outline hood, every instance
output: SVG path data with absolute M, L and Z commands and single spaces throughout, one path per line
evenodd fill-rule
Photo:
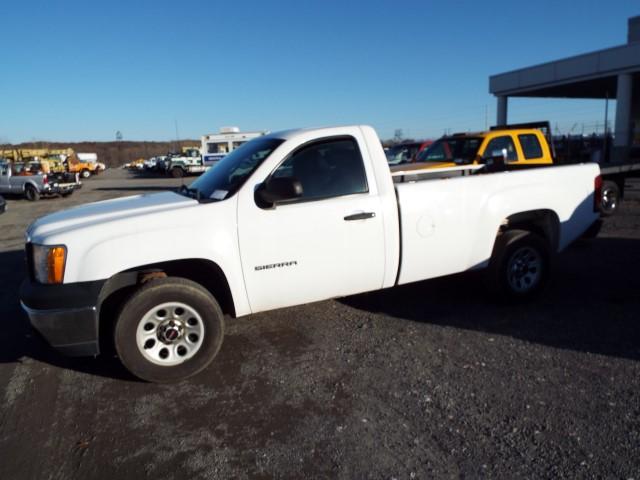
M 129 219 L 151 213 L 174 210 L 199 204 L 196 200 L 182 196 L 174 192 L 157 193 L 138 195 L 97 202 L 79 206 L 47 215 L 38 219 L 27 228 L 25 240 L 39 243 L 47 236 L 63 233 L 93 225 L 125 219 Z

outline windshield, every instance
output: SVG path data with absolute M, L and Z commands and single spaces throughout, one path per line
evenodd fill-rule
M 206 200 L 223 200 L 233 195 L 244 183 L 255 170 L 284 140 L 271 138 L 260 138 L 248 142 L 236 149 L 225 157 L 214 167 L 210 169 L 191 184 L 189 189 L 182 189 L 180 193 Z
M 465 163 L 470 163 L 474 161 L 483 138 L 475 137 L 449 137 L 439 139 L 426 149 L 421 152 L 417 158 L 417 162 L 448 162 L 461 161 Z

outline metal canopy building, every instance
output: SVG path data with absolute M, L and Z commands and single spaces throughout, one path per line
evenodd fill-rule
M 492 76 L 489 82 L 489 92 L 497 97 L 497 125 L 507 124 L 508 97 L 584 98 L 593 99 L 617 99 L 614 142 L 614 159 L 619 162 L 627 159 L 630 146 L 633 142 L 640 143 L 640 16 L 629 19 L 628 36 L 627 44 Z

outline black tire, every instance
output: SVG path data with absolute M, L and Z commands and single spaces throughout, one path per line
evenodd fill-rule
M 604 180 L 602 187 L 602 197 L 599 209 L 602 217 L 606 217 L 614 215 L 618 210 L 621 198 L 620 197 L 620 189 L 616 182 L 609 180 Z
M 85 179 L 89 178 L 91 176 L 91 172 L 87 169 L 83 169 L 81 172 L 81 177 Z
M 30 185 L 26 185 L 25 188 L 25 196 L 28 201 L 38 201 L 40 198 L 40 194 L 36 188 L 34 186 Z
M 545 239 L 534 233 L 524 230 L 513 229 L 500 234 L 497 238 L 487 272 L 487 284 L 492 293 L 498 295 L 500 299 L 508 301 L 523 301 L 533 298 L 543 290 L 549 278 L 552 264 L 552 256 L 549 244 Z
M 184 172 L 182 168 L 178 167 L 173 167 L 171 170 L 171 176 L 174 178 L 180 178 L 184 176 Z
M 168 277 L 149 281 L 138 289 L 123 305 L 117 318 L 114 334 L 114 343 L 116 351 L 123 365 L 136 377 L 150 382 L 165 383 L 181 381 L 199 373 L 211 363 L 221 347 L 224 334 L 224 318 L 220 306 L 213 296 L 199 284 L 183 278 Z M 160 365 L 147 358 L 147 346 L 139 347 L 138 333 L 141 327 L 146 330 L 146 324 L 142 325 L 144 319 L 157 307 L 159 312 L 164 310 L 161 306 L 172 302 L 183 304 L 197 312 L 202 323 L 202 336 L 200 345 L 191 357 L 175 365 Z M 165 344 L 166 338 L 161 337 L 162 324 L 168 321 L 164 320 L 159 323 L 152 336 L 153 343 L 157 341 L 160 351 L 175 348 L 176 353 L 180 341 L 186 342 L 188 329 L 183 328 L 182 337 L 175 337 L 170 345 Z M 170 311 L 175 307 L 169 306 L 164 308 Z

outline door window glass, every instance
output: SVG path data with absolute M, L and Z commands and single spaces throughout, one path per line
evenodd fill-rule
M 510 136 L 502 136 L 492 139 L 488 144 L 484 153 L 483 158 L 487 158 L 504 155 L 508 162 L 514 162 L 518 160 L 514 142 Z
M 301 200 L 317 199 L 368 192 L 368 187 L 362 158 L 355 140 L 350 138 L 341 138 L 333 140 L 317 142 L 303 148 L 295 153 L 278 167 L 273 174 L 274 177 L 291 177 L 299 181 L 302 187 Z

